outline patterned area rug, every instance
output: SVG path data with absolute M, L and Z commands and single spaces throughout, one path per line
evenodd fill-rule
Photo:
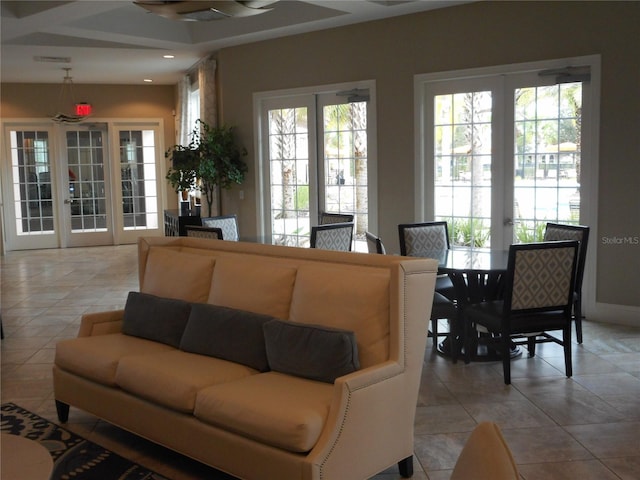
M 47 420 L 12 403 L 6 403 L 1 405 L 1 432 L 20 436 L 37 441 L 49 450 L 54 462 L 54 467 L 51 480 L 65 480 L 69 479 L 86 480 L 106 480 L 110 479 L 127 480 L 170 480 L 165 477 L 147 469 L 54 424 Z

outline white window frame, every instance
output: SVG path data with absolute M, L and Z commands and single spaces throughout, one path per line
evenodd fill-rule
M 375 80 L 366 81 L 344 83 L 260 92 L 254 93 L 253 98 L 254 126 L 254 149 L 257 163 L 256 174 L 257 193 L 256 198 L 256 225 L 258 237 L 263 238 L 270 234 L 270 228 L 267 224 L 269 217 L 267 213 L 270 203 L 270 192 L 265 186 L 269 173 L 269 159 L 265 158 L 264 141 L 269 132 L 262 132 L 262 116 L 273 101 L 301 98 L 311 95 L 329 94 L 354 89 L 368 89 L 370 98 L 367 105 L 369 121 L 367 127 L 370 139 L 368 143 L 367 160 L 368 188 L 368 229 L 374 232 L 378 232 L 378 211 L 377 144 L 376 99 Z M 318 157 L 317 149 L 310 153 Z M 315 131 L 313 135 L 315 139 Z
M 429 121 L 426 117 L 425 104 L 427 100 L 426 83 L 436 81 L 459 80 L 545 70 L 573 66 L 590 66 L 591 81 L 583 83 L 583 97 L 589 100 L 583 102 L 582 148 L 581 191 L 581 223 L 590 226 L 590 241 L 587 254 L 587 262 L 583 286 L 584 311 L 587 316 L 596 309 L 596 280 L 595 271 L 598 233 L 597 228 L 600 111 L 601 59 L 600 55 L 585 56 L 515 64 L 414 75 L 414 142 L 415 149 L 414 168 L 415 190 L 414 197 L 415 221 L 433 220 L 434 167 L 432 150 L 430 152 L 426 138 Z M 513 141 L 512 135 L 503 135 L 502 144 L 493 146 L 497 156 L 513 150 L 513 146 L 509 147 L 506 142 Z M 500 184 L 494 186 L 504 191 L 504 182 L 500 180 Z M 494 177 L 498 183 L 498 177 Z

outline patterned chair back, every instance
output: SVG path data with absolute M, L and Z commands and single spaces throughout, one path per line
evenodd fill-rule
M 225 240 L 238 241 L 239 237 L 237 219 L 237 215 L 225 215 L 227 216 L 205 217 L 201 218 L 202 226 L 209 227 L 216 227 L 221 229 Z
M 546 241 L 575 240 L 579 242 L 578 256 L 576 272 L 576 283 L 575 287 L 576 291 L 580 292 L 582 287 L 586 258 L 587 248 L 590 228 L 586 226 L 574 225 L 567 225 L 548 222 L 546 226 L 544 237 L 545 242 Z
M 191 226 L 184 226 L 188 237 L 204 238 L 211 239 L 223 240 L 223 233 L 221 228 L 215 227 Z
M 570 315 L 573 302 L 573 294 L 578 247 L 578 241 L 555 241 L 538 243 L 516 244 L 510 247 L 504 306 L 505 311 L 540 311 L 565 310 Z
M 331 213 L 325 212 L 321 212 L 319 216 L 319 223 L 320 225 L 337 223 L 354 222 L 354 215 L 352 214 Z
M 370 232 L 365 232 L 368 250 L 368 253 L 386 254 L 385 248 L 380 238 Z
M 431 252 L 449 250 L 449 243 L 448 230 L 446 221 L 439 221 L 437 222 L 428 222 L 409 224 L 402 224 L 398 226 L 401 255 L 406 256 L 424 256 Z
M 327 250 L 347 251 L 351 251 L 354 223 L 350 222 L 312 226 L 310 244 L 311 248 L 315 248 Z

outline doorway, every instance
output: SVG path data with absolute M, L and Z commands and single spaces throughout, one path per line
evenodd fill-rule
M 43 123 L 5 124 L 5 161 L 2 165 L 3 175 L 3 200 L 7 250 L 13 250 L 105 245 L 135 242 L 142 229 L 146 235 L 159 233 L 162 185 L 159 184 L 162 153 L 159 140 L 161 131 L 156 121 L 148 125 L 113 122 L 93 122 L 85 124 L 57 124 Z
M 420 105 L 420 137 L 417 170 L 419 174 L 416 202 L 418 219 L 448 220 L 452 245 L 506 249 L 510 244 L 541 240 L 546 222 L 595 224 L 595 193 L 592 189 L 597 169 L 591 134 L 597 121 L 594 109 L 597 87 L 593 85 L 592 72 L 599 63 L 596 57 L 583 58 L 489 69 L 420 76 L 416 78 L 416 91 Z
M 375 160 L 375 104 L 371 101 L 373 85 L 320 87 L 315 91 L 260 94 L 257 103 L 260 137 L 261 193 L 258 211 L 262 212 L 260 230 L 274 244 L 309 247 L 311 226 L 317 224 L 319 211 L 352 214 L 355 220 L 355 250 L 366 250 L 365 231 L 377 227 Z

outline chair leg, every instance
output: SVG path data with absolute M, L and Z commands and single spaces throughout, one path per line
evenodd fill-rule
M 459 327 L 457 319 L 453 318 L 448 319 L 449 325 L 449 337 L 451 352 L 452 363 L 457 363 L 458 355 L 460 351 L 459 336 Z
M 572 364 L 571 341 L 571 323 L 563 329 L 563 342 L 565 362 L 565 369 L 567 377 L 572 377 Z
M 469 364 L 471 359 L 471 322 L 463 318 L 462 320 L 463 338 L 464 356 L 464 360 L 465 364 Z
M 577 341 L 578 345 L 583 343 L 582 325 L 581 299 L 579 296 L 574 303 L 574 316 Z
M 437 334 L 438 328 L 438 319 L 434 317 L 431 321 L 431 327 L 433 346 L 437 348 L 438 340 L 438 332 Z
M 536 338 L 536 336 L 531 336 L 527 337 L 527 347 L 529 355 L 530 358 L 535 356 Z
M 508 385 L 511 383 L 510 368 L 511 363 L 510 348 L 511 344 L 509 335 L 503 332 L 501 336 L 501 345 L 503 365 L 504 383 Z

